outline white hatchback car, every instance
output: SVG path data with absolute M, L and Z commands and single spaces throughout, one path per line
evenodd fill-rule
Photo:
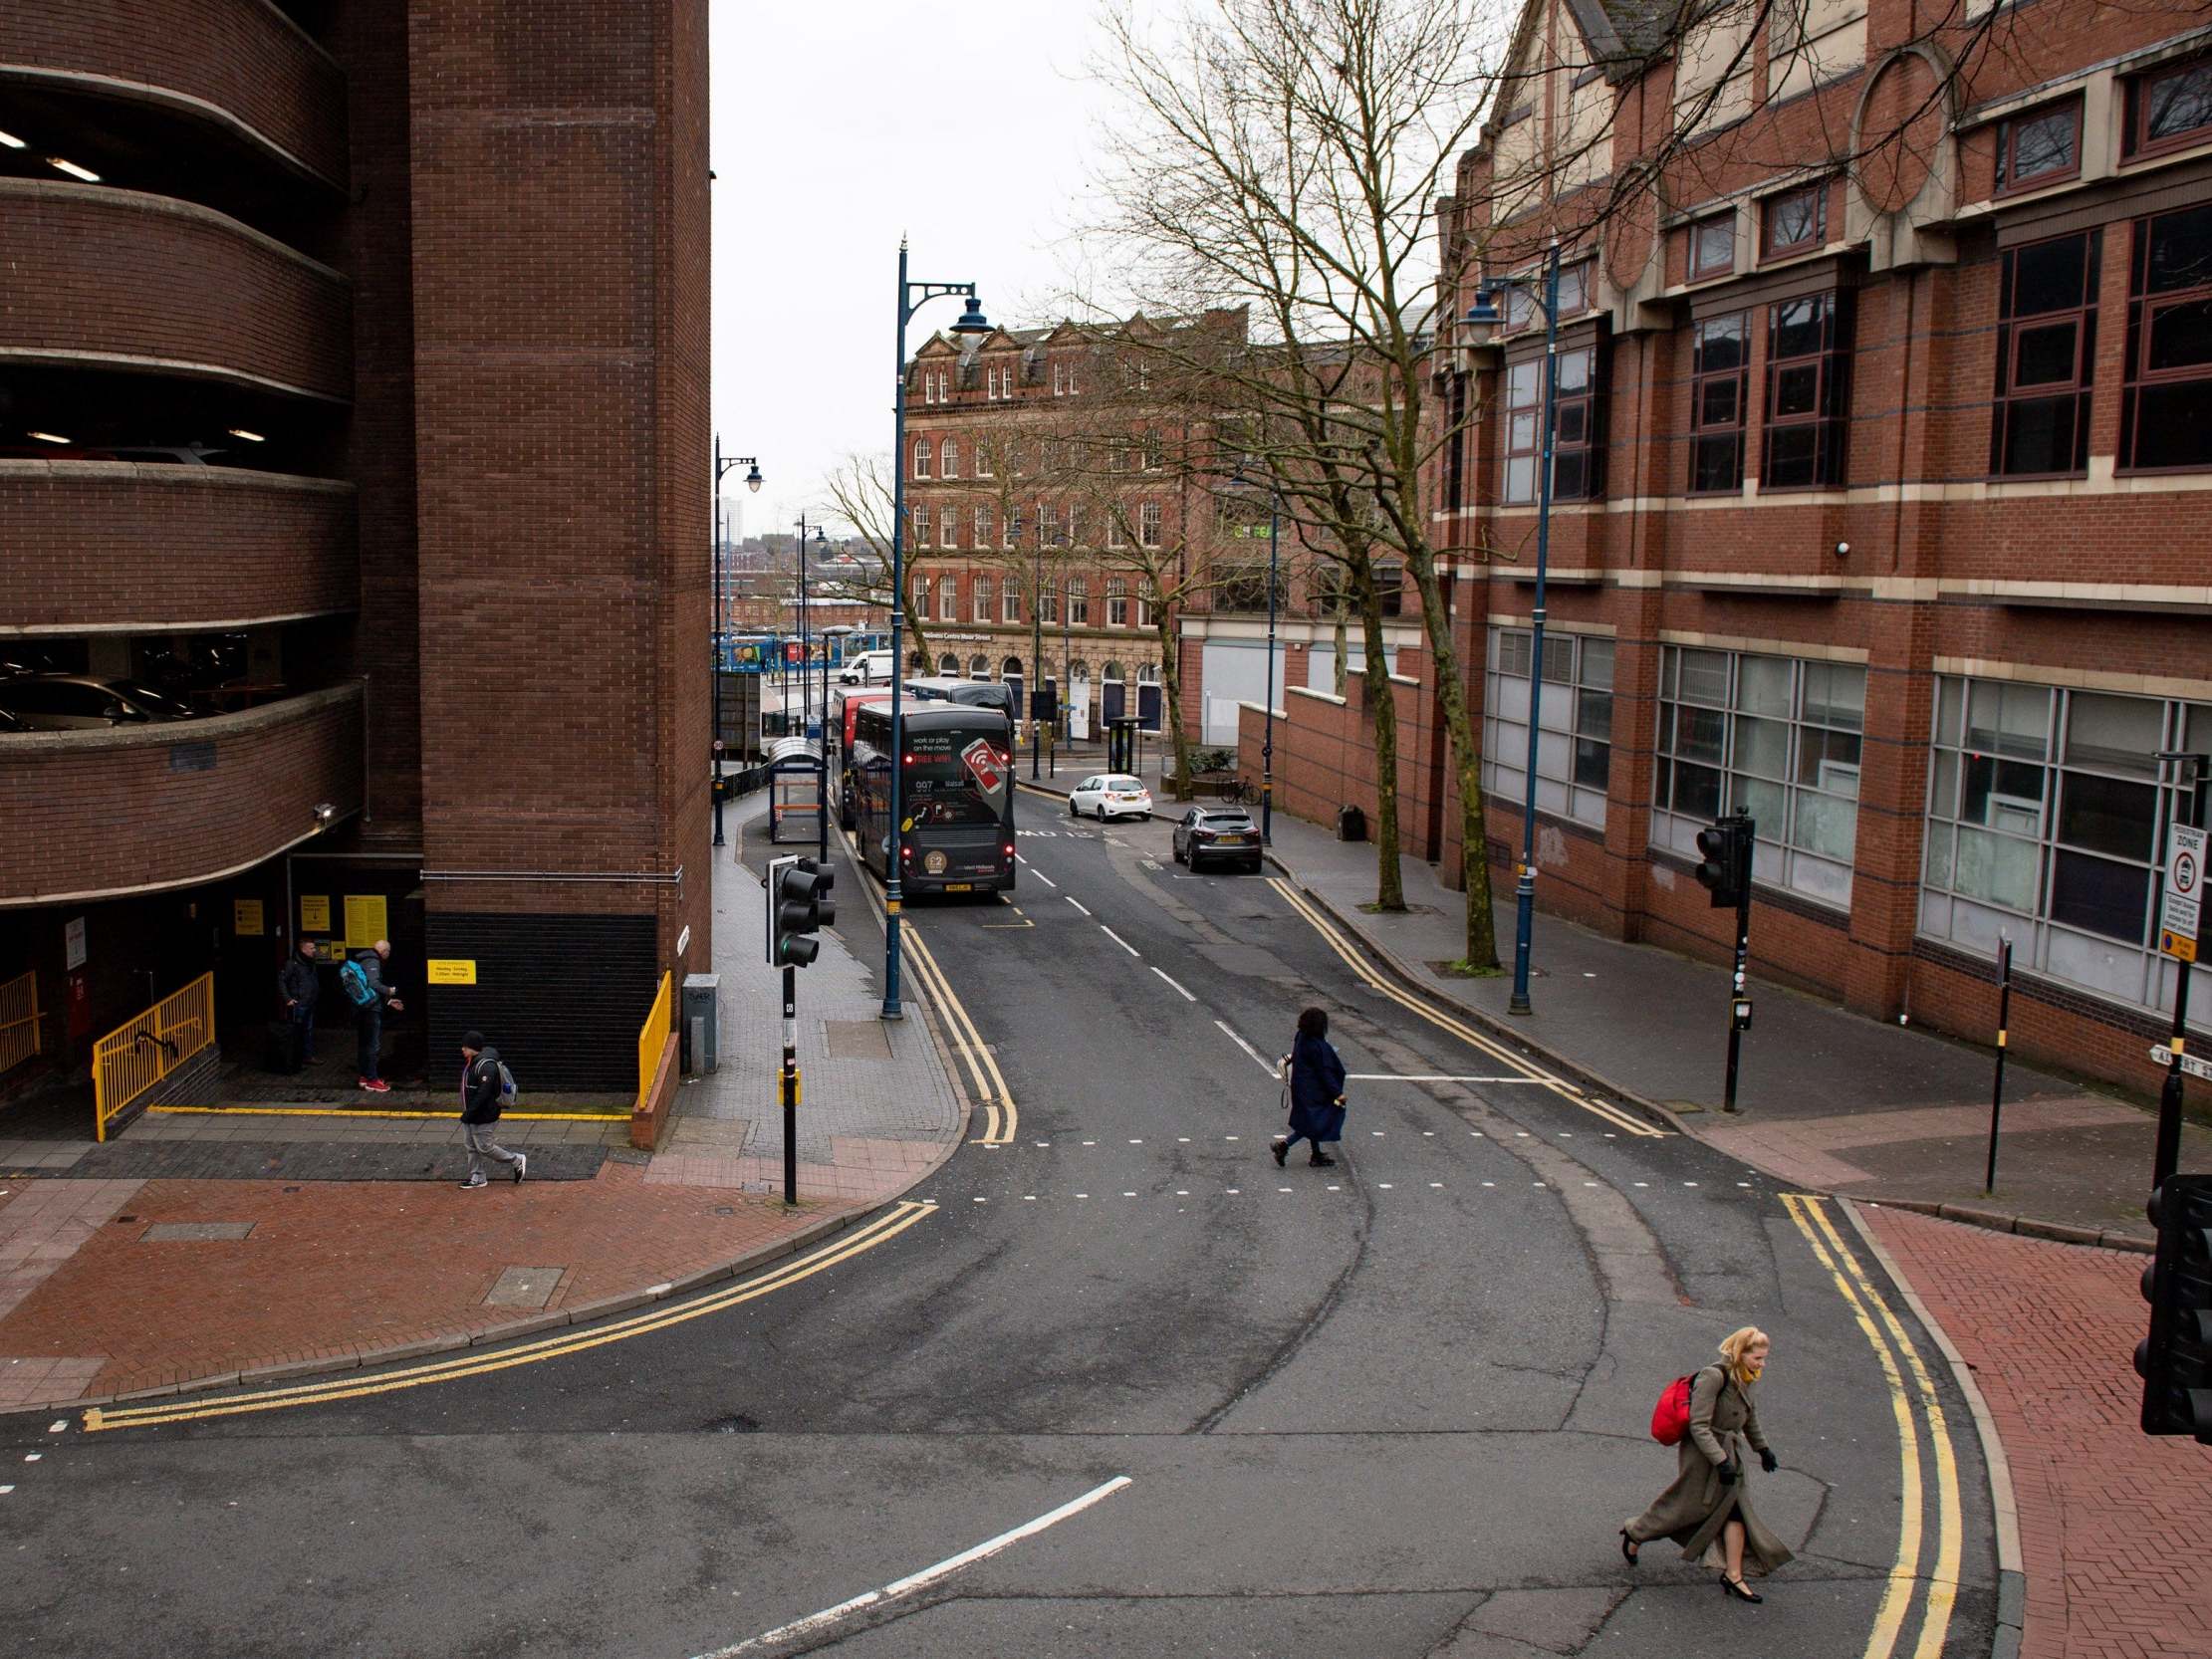
M 1147 817 L 1153 809 L 1152 797 L 1139 778 L 1123 774 L 1103 774 L 1084 779 L 1069 796 L 1070 816 L 1094 815 L 1102 821 L 1128 816 Z

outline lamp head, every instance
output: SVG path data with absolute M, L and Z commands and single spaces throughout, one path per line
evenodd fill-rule
M 976 297 L 971 293 L 967 298 L 966 307 L 958 321 L 952 327 L 951 332 L 957 335 L 981 335 L 991 333 L 991 328 L 980 308 Z
M 750 492 L 757 494 L 763 486 L 764 480 L 756 461 L 750 467 L 745 479 L 746 486 Z
M 1496 326 L 1501 320 L 1499 301 L 1500 290 L 1493 285 L 1486 283 L 1477 288 L 1473 302 L 1462 319 L 1469 326 L 1481 327 Z

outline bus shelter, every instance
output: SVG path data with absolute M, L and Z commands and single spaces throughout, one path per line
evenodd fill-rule
M 825 747 L 815 739 L 792 735 L 772 742 L 768 745 L 766 770 L 769 784 L 769 836 L 771 843 L 813 842 L 827 850 L 827 804 L 829 783 Z

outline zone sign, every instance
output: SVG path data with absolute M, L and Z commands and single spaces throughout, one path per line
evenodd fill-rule
M 2188 963 L 2196 961 L 2205 877 L 2207 830 L 2176 824 L 2169 826 L 2166 855 L 2167 880 L 2160 909 L 2160 950 Z

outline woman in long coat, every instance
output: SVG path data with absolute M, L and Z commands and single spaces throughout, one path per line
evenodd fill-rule
M 1311 1141 L 1311 1166 L 1330 1167 L 1337 1161 L 1325 1152 L 1323 1143 L 1341 1141 L 1346 1112 L 1344 1093 L 1347 1067 L 1327 1040 L 1328 1016 L 1317 1006 L 1301 1013 L 1292 1052 L 1288 1058 L 1291 1106 L 1287 1133 L 1274 1137 L 1270 1146 L 1277 1164 L 1284 1165 L 1289 1148 L 1302 1138 Z
M 1750 1504 L 1746 1444 L 1759 1455 L 1764 1472 L 1773 1473 L 1779 1462 L 1761 1431 L 1753 1392 L 1772 1346 L 1765 1332 L 1747 1325 L 1719 1344 L 1724 1363 L 1706 1367 L 1693 1377 L 1688 1430 L 1678 1447 L 1678 1477 L 1644 1513 L 1629 1521 L 1621 1531 L 1621 1550 L 1632 1565 L 1641 1542 L 1664 1537 L 1680 1544 L 1685 1558 L 1720 1571 L 1723 1591 L 1746 1602 L 1764 1600 L 1743 1582 L 1746 1570 L 1766 1574 L 1793 1559 L 1792 1551 L 1762 1525 Z

